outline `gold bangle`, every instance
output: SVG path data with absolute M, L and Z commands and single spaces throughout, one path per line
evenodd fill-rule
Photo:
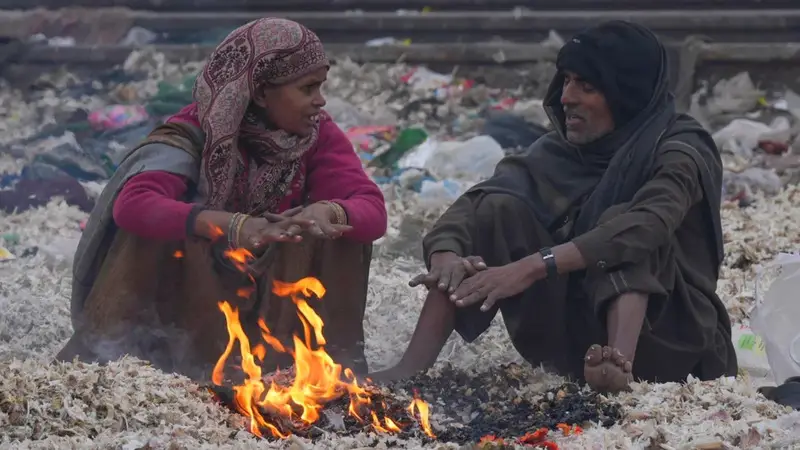
M 338 218 L 338 224 L 343 225 L 347 225 L 349 220 L 345 209 L 340 204 L 333 202 L 334 208 L 336 209 Z
M 241 231 L 245 223 L 250 217 L 249 215 L 241 214 L 240 219 L 236 225 L 235 238 L 235 244 L 237 248 L 241 248 L 240 237 Z
M 233 213 L 229 221 L 227 234 L 227 238 L 229 247 L 234 248 L 235 246 L 235 232 L 237 224 L 241 215 L 240 213 Z
M 325 204 L 331 208 L 334 214 L 335 219 L 335 224 L 342 225 L 346 225 L 348 221 L 346 212 L 342 206 L 336 202 L 324 200 L 319 203 Z

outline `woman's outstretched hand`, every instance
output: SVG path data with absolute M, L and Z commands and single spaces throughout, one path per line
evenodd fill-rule
M 266 218 L 254 217 L 248 218 L 242 226 L 237 239 L 239 246 L 255 253 L 259 252 L 270 243 L 277 242 L 298 242 L 302 240 L 302 236 L 289 234 L 288 230 L 293 227 L 307 227 L 311 224 L 310 220 L 301 218 L 296 216 L 282 218 L 282 220 L 272 221 Z
M 278 216 L 288 217 L 302 221 L 294 224 L 288 228 L 287 233 L 289 236 L 296 237 L 306 232 L 315 238 L 336 239 L 352 229 L 350 225 L 336 223 L 337 219 L 336 206 L 330 203 L 323 202 L 319 202 L 303 207 L 294 208 L 285 212 Z M 274 219 L 277 218 L 275 214 L 269 216 Z

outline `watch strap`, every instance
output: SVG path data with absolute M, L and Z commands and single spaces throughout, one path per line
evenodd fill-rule
M 539 252 L 542 257 L 545 266 L 547 279 L 551 279 L 558 277 L 558 268 L 556 262 L 555 257 L 550 247 L 543 247 Z

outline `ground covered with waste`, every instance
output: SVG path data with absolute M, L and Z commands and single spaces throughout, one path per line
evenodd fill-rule
M 685 384 L 636 384 L 632 392 L 609 397 L 595 395 L 521 361 L 507 339 L 500 317 L 478 341 L 468 346 L 453 335 L 430 373 L 381 388 L 389 395 L 407 398 L 416 392 L 430 404 L 430 421 L 436 440 L 418 431 L 390 435 L 365 426 L 353 432 L 336 429 L 341 417 L 330 415 L 318 435 L 278 441 L 260 440 L 247 431 L 246 419 L 227 410 L 203 387 L 178 376 L 161 373 L 136 360 L 124 359 L 104 367 L 82 364 L 47 365 L 71 334 L 69 307 L 71 257 L 89 208 L 124 150 L 146 133 L 155 121 L 190 101 L 191 79 L 199 65 L 169 65 L 161 55 L 144 52 L 133 54 L 122 69 L 88 78 L 58 71 L 33 81 L 24 91 L 3 85 L 0 98 L 0 204 L 15 206 L 0 214 L 0 449 L 95 449 L 406 448 L 487 448 L 492 446 L 568 448 L 787 448 L 800 444 L 800 414 L 763 399 L 755 389 L 768 381 L 762 354 L 744 352 L 742 377 L 706 382 L 691 379 Z M 539 99 L 541 86 L 502 90 L 408 66 L 367 66 L 340 63 L 332 68 L 327 87 L 329 112 L 351 138 L 365 165 L 384 191 L 390 215 L 390 230 L 377 244 L 371 274 L 366 322 L 367 354 L 372 370 L 396 363 L 409 340 L 425 294 L 407 286 L 408 279 L 423 269 L 419 238 L 452 199 L 480 177 L 489 175 L 497 159 L 524 146 L 547 126 Z M 696 95 L 692 111 L 712 129 L 725 155 L 725 203 L 722 210 L 726 255 L 718 291 L 736 324 L 736 339 L 747 334 L 750 311 L 763 284 L 756 285 L 757 268 L 782 252 L 795 252 L 800 238 L 800 189 L 796 188 L 800 98 L 790 92 L 757 91 L 745 73 Z M 79 185 L 69 184 L 41 193 L 48 180 L 65 176 Z M 533 78 L 547 79 L 547 66 Z

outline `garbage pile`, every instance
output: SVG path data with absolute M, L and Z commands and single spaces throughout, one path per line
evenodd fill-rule
M 800 95 L 790 90 L 779 92 L 766 92 L 756 87 L 747 73 L 740 73 L 729 79 L 720 81 L 711 88 L 705 87 L 694 95 L 689 113 L 714 131 L 713 138 L 722 152 L 725 171 L 725 198 L 739 201 L 741 205 L 749 204 L 755 191 L 773 195 L 789 184 L 797 184 L 800 180 L 800 159 L 797 155 L 800 150 Z
M 214 406 L 207 393 L 192 388 L 189 380 L 158 372 L 140 362 L 127 359 L 104 367 L 79 364 L 45 365 L 71 334 L 68 305 L 71 259 L 91 202 L 113 171 L 120 157 L 158 122 L 191 101 L 191 86 L 199 64 L 177 65 L 166 63 L 164 56 L 145 51 L 134 53 L 122 68 L 86 79 L 57 71 L 32 82 L 23 92 L 0 85 L 0 205 L 13 198 L 12 212 L 0 212 L 0 363 L 10 368 L 0 383 L 0 430 L 13 425 L 14 435 L 0 433 L 0 448 L 102 448 L 257 448 L 263 444 L 245 432 L 237 418 Z M 347 133 L 368 171 L 385 191 L 390 215 L 390 231 L 375 247 L 365 325 L 368 363 L 376 370 L 396 362 L 409 339 L 421 307 L 424 292 L 407 287 L 407 281 L 423 267 L 418 258 L 420 235 L 449 203 L 471 184 L 491 174 L 494 164 L 506 154 L 522 151 L 549 127 L 533 88 L 501 89 L 408 65 L 359 65 L 342 63 L 333 66 L 326 89 L 328 111 Z M 762 91 L 753 86 L 745 73 L 697 92 L 691 111 L 712 130 L 724 153 L 727 201 L 722 209 L 726 254 L 718 290 L 737 326 L 737 348 L 753 348 L 748 319 L 757 294 L 753 282 L 758 268 L 779 253 L 795 251 L 800 238 L 800 188 L 793 185 L 797 180 L 798 123 L 796 93 Z M 634 391 L 614 398 L 622 407 L 621 418 L 609 428 L 584 426 L 583 433 L 566 436 L 551 431 L 550 436 L 562 448 L 590 448 L 600 441 L 609 448 L 756 448 L 767 446 L 789 448 L 800 440 L 800 416 L 760 396 L 745 378 L 683 384 L 636 385 Z M 461 370 L 479 370 L 474 361 L 491 361 L 491 367 L 520 360 L 507 337 L 500 317 L 478 341 L 467 346 L 455 336 L 446 344 L 434 373 L 447 363 Z M 345 437 L 334 436 L 323 446 L 298 438 L 285 443 L 287 448 L 422 448 L 422 441 L 369 434 Z M 510 401 L 515 404 L 538 401 L 543 393 L 561 386 L 564 380 L 525 366 L 521 385 Z M 61 186 L 56 178 L 70 185 L 59 192 L 33 192 L 36 186 Z M 756 359 L 743 368 L 754 378 L 763 361 Z M 433 402 L 432 421 L 446 421 Z M 460 448 L 455 444 L 441 444 L 441 448 Z M 486 449 L 499 442 L 482 442 Z
M 506 154 L 522 151 L 550 128 L 541 100 L 531 96 L 531 87 L 500 89 L 418 67 L 400 65 L 364 67 L 345 62 L 334 66 L 327 87 L 327 110 L 352 140 L 354 148 L 376 181 L 416 192 L 432 209 L 454 200 L 466 187 L 491 174 L 496 163 Z M 21 131 L 14 124 L 24 119 L 5 97 L 8 133 L 0 138 L 0 156 L 16 159 L 23 166 L 1 176 L 0 188 L 22 191 L 1 202 L 6 213 L 41 206 L 42 199 L 60 192 L 68 196 L 68 202 L 88 211 L 92 203 L 77 193 L 73 179 L 83 183 L 107 180 L 126 151 L 148 133 L 153 126 L 191 101 L 191 91 L 198 65 L 179 66 L 167 64 L 162 56 L 144 51 L 132 54 L 123 67 L 82 81 L 66 73 L 34 81 L 24 98 L 18 93 L 15 104 L 24 101 L 35 106 L 24 115 L 42 125 Z M 748 206 L 756 193 L 777 194 L 785 185 L 800 182 L 800 159 L 792 149 L 800 147 L 800 96 L 792 91 L 765 92 L 755 87 L 746 72 L 695 93 L 690 112 L 714 132 L 712 136 L 723 153 L 725 172 L 725 198 Z M 40 192 L 40 181 L 57 179 L 64 187 Z M 36 194 L 37 201 L 22 201 L 31 194 Z

